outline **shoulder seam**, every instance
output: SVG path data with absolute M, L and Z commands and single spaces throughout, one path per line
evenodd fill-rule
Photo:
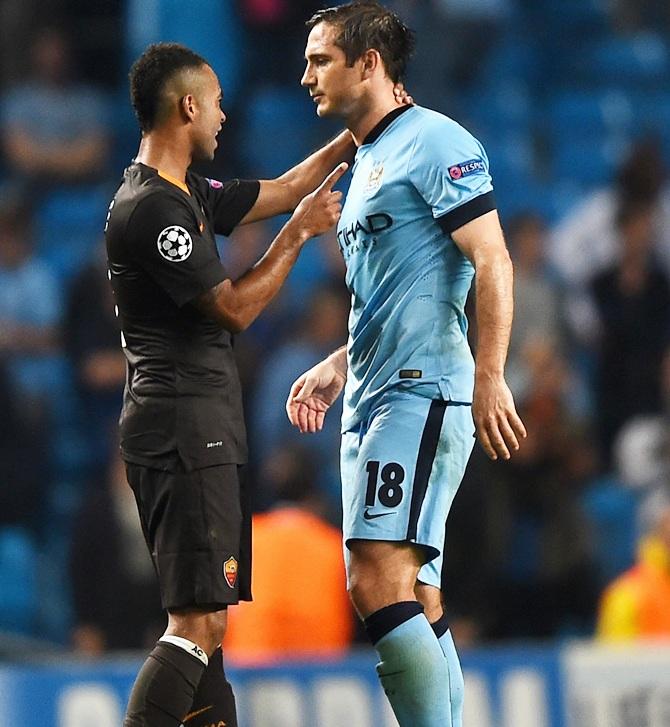
M 127 232 L 131 221 L 134 217 L 141 204 L 150 198 L 157 195 L 162 192 L 168 194 L 181 204 L 187 207 L 192 212 L 191 208 L 185 201 L 182 196 L 172 192 L 170 189 L 161 187 L 159 188 L 148 187 L 145 195 L 144 193 L 137 202 L 134 208 L 128 217 L 125 228 L 123 232 L 124 243 L 128 238 Z M 127 247 L 127 251 L 134 256 L 132 247 Z

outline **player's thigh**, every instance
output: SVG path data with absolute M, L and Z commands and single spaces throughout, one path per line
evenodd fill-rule
M 250 556 L 248 540 L 250 514 L 244 506 L 244 494 L 241 487 L 239 466 L 234 464 L 216 466 L 188 472 L 182 471 L 166 472 L 129 464 L 127 468 L 129 481 L 135 493 L 145 534 L 159 578 L 163 607 L 171 611 L 190 608 L 214 611 L 249 597 L 250 579 Z
M 437 558 L 442 554 L 446 518 L 472 448 L 474 428 L 469 407 L 461 407 L 412 395 L 397 395 L 386 400 L 375 412 L 366 431 L 344 433 L 342 445 L 343 528 L 347 566 L 352 566 L 348 545 L 355 540 L 389 541 L 415 544 L 422 550 L 424 563 Z M 431 578 L 430 585 L 439 586 L 439 579 Z

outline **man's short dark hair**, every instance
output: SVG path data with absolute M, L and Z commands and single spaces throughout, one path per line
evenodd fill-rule
M 160 112 L 162 96 L 167 83 L 176 73 L 189 68 L 197 68 L 207 65 L 207 61 L 189 48 L 177 43 L 157 43 L 148 47 L 132 66 L 129 74 L 131 101 L 142 132 L 151 131 L 155 126 Z
M 322 22 L 335 26 L 340 30 L 335 44 L 344 51 L 349 67 L 368 50 L 373 49 L 378 51 L 388 75 L 395 84 L 404 78 L 408 61 L 414 49 L 414 32 L 407 27 L 396 14 L 375 1 L 362 0 L 340 6 L 324 9 L 315 13 L 306 24 L 310 30 Z

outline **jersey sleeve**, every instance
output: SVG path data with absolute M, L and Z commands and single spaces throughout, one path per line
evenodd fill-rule
M 226 278 L 227 274 L 221 263 L 214 243 L 201 235 L 196 218 L 189 206 L 176 196 L 165 192 L 155 192 L 140 201 L 128 221 L 127 236 L 131 253 L 146 272 L 170 297 L 180 307 L 207 291 Z
M 433 216 L 445 233 L 450 234 L 463 225 L 496 208 L 488 158 L 481 144 L 466 130 L 453 122 L 449 124 L 431 124 L 421 129 L 417 136 L 408 169 L 409 179 L 432 210 Z
M 228 236 L 254 205 L 260 192 L 260 182 L 256 180 L 242 180 L 236 179 L 224 182 L 198 176 L 197 181 L 201 191 L 207 200 L 209 208 L 212 212 L 214 221 L 214 230 L 216 234 Z

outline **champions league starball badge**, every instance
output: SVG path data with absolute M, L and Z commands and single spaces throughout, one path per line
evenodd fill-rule
M 193 248 L 192 239 L 187 230 L 180 226 L 176 225 L 172 225 L 162 230 L 158 237 L 157 241 L 158 251 L 163 258 L 171 262 L 181 262 L 187 259 L 190 255 Z

